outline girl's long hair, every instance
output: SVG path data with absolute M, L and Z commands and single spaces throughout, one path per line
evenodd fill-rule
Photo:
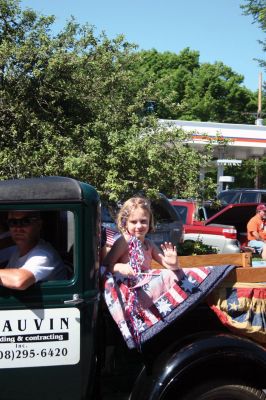
M 129 199 L 122 205 L 122 206 L 117 216 L 117 223 L 118 229 L 122 232 L 124 232 L 127 228 L 127 222 L 131 212 L 139 207 L 148 212 L 149 214 L 149 232 L 154 230 L 154 219 L 152 211 L 150 202 L 147 198 L 143 197 L 133 197 Z

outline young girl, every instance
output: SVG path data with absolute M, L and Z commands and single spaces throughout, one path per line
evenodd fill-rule
M 103 269 L 103 295 L 110 312 L 129 348 L 137 348 L 141 351 L 141 346 L 167 327 L 206 295 L 212 287 L 217 278 L 216 272 L 219 267 L 183 268 L 178 268 L 176 248 L 170 243 L 164 243 L 161 247 L 161 252 L 146 236 L 149 231 L 153 229 L 153 218 L 148 200 L 139 197 L 132 198 L 125 202 L 119 213 L 117 222 L 122 235 L 114 244 L 102 263 L 108 268 Z M 166 268 L 150 270 L 152 258 Z M 223 272 L 218 273 L 218 282 L 223 278 Z M 213 269 L 214 278 L 210 277 Z
M 118 238 L 103 261 L 103 265 L 107 267 L 108 271 L 113 273 L 118 272 L 123 275 L 129 277 L 134 275 L 135 273 L 129 262 L 129 247 L 128 242 L 131 237 L 136 237 L 141 243 L 144 260 L 141 267 L 142 272 L 150 269 L 152 258 L 165 268 L 172 269 L 178 269 L 178 260 L 176 248 L 172 243 L 166 242 L 161 246 L 161 251 L 153 242 L 146 238 L 146 234 L 154 229 L 154 223 L 150 203 L 146 198 L 138 197 L 133 197 L 125 202 L 119 212 L 117 220 L 118 227 L 122 234 L 121 238 Z

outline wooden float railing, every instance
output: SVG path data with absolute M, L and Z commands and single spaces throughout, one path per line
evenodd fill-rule
M 234 265 L 237 267 L 232 271 L 231 271 L 225 279 L 235 282 L 249 282 L 251 283 L 266 282 L 266 267 L 262 267 L 256 268 L 252 267 L 252 255 L 249 251 L 245 253 L 223 254 L 193 255 L 195 256 L 179 256 L 179 264 L 180 268 L 207 266 L 229 265 L 228 264 Z M 162 268 L 162 266 L 153 260 L 152 263 L 152 268 Z

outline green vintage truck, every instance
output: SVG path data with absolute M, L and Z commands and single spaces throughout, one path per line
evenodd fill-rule
M 13 290 L 0 286 L 0 374 L 1 400 L 79 400 L 83 399 L 178 400 L 239 400 L 266 399 L 266 349 L 254 341 L 228 331 L 204 303 L 200 304 L 137 350 L 127 348 L 102 299 L 99 274 L 100 226 L 101 203 L 96 190 L 88 184 L 66 177 L 43 177 L 39 178 L 4 181 L 0 182 L 0 220 L 4 226 L 7 212 L 11 210 L 37 210 L 41 212 L 43 223 L 42 237 L 50 242 L 58 251 L 63 259 L 68 272 L 67 280 L 38 283 L 23 291 Z

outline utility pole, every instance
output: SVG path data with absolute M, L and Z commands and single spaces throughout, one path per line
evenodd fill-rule
M 259 72 L 258 90 L 258 107 L 257 114 L 256 125 L 262 126 L 263 125 L 262 112 L 262 74 L 263 73 Z
M 257 126 L 261 126 L 263 125 L 262 112 L 262 74 L 260 71 L 259 75 L 258 88 L 258 106 L 257 117 L 256 122 L 255 122 Z M 254 161 L 255 175 L 254 185 L 256 189 L 260 188 L 260 174 L 259 163 L 259 159 L 257 156 Z

